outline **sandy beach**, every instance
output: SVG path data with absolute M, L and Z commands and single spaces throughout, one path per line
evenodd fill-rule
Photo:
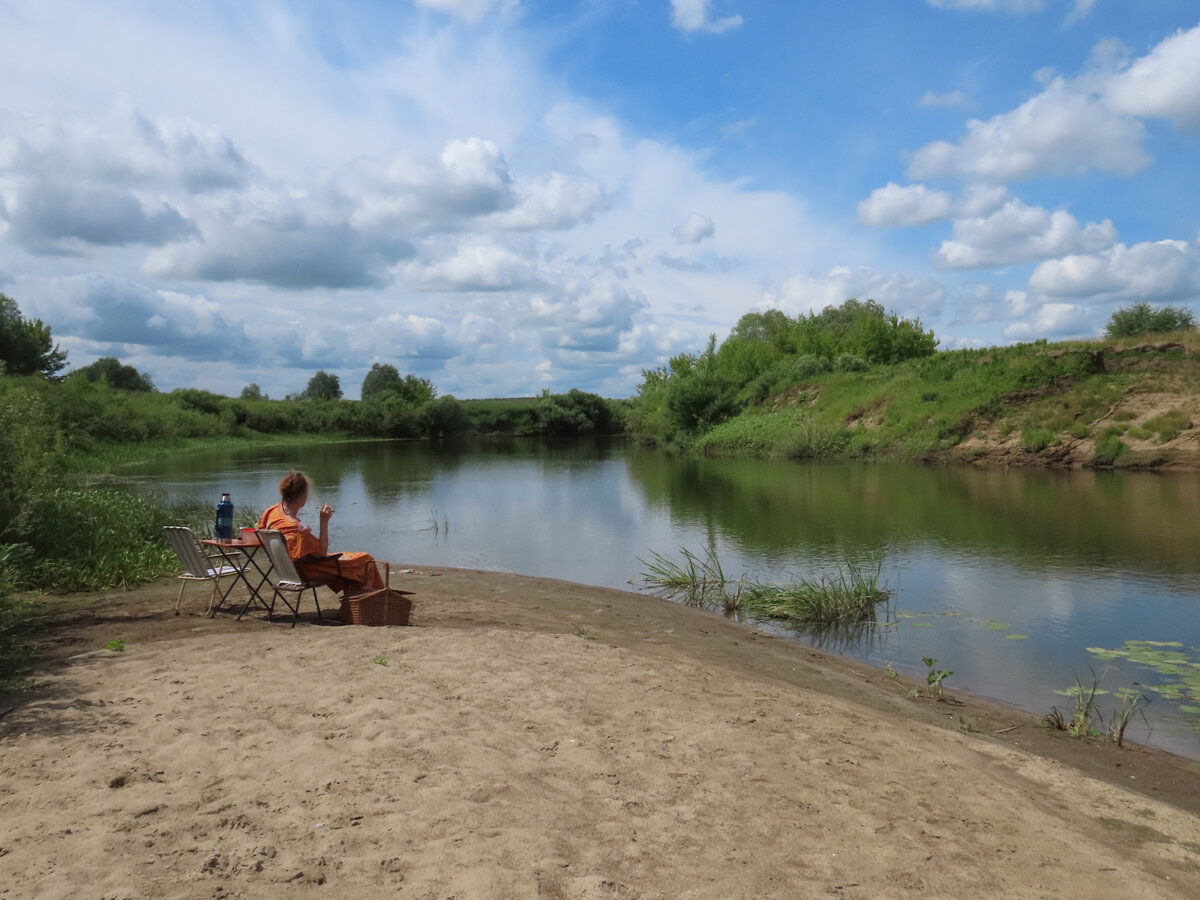
M 1037 727 L 1035 716 L 949 692 L 946 702 L 909 698 L 904 680 L 696 610 L 639 595 L 521 576 L 419 568 L 393 582 L 415 592 L 414 627 L 379 629 L 316 624 L 310 604 L 296 629 L 255 617 L 204 617 L 204 589 L 195 586 L 174 617 L 175 580 L 85 601 L 53 618 L 35 691 L 0 702 L 0 896 L 109 898 L 342 896 L 435 898 L 1092 897 L 1190 898 L 1200 895 L 1200 765 L 1157 751 L 1077 742 Z

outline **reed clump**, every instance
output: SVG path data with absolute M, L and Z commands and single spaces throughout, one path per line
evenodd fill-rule
M 680 548 L 682 560 L 678 562 L 654 551 L 650 561 L 641 560 L 648 570 L 642 573 L 643 586 L 660 596 L 698 606 L 765 619 L 780 620 L 796 626 L 825 628 L 867 625 L 875 622 L 877 605 L 889 600 L 892 592 L 881 582 L 882 560 L 868 562 L 845 558 L 833 576 L 801 577 L 782 585 L 761 583 L 743 575 L 734 581 L 727 576 L 714 548 L 709 547 L 702 555 Z

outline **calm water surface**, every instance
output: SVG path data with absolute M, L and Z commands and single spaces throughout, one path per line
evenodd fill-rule
M 302 469 L 317 482 L 309 509 L 324 501 L 335 506 L 332 548 L 367 550 L 397 562 L 500 570 L 626 589 L 636 585 L 650 551 L 678 557 L 678 548 L 716 548 L 728 575 L 768 580 L 832 572 L 844 555 L 881 554 L 886 582 L 895 590 L 891 625 L 860 641 L 834 647 L 847 655 L 921 676 L 926 655 L 954 673 L 945 684 L 1038 712 L 1073 707 L 1073 699 L 1053 693 L 1091 679 L 1090 665 L 1108 690 L 1173 681 L 1172 677 L 1126 661 L 1098 661 L 1086 648 L 1120 648 L 1127 640 L 1179 641 L 1192 662 L 1200 660 L 1200 613 L 1196 521 L 1200 503 L 1200 475 L 1018 471 L 681 459 L 625 444 L 508 440 L 455 446 L 390 442 L 245 449 L 188 455 L 138 466 L 133 472 L 142 485 L 179 497 L 216 501 L 222 491 L 231 491 L 236 506 L 260 510 L 277 500 L 277 479 L 290 467 Z M 1150 735 L 1141 723 L 1129 730 L 1133 737 L 1200 759 L 1200 717 L 1184 702 L 1148 691 Z M 1100 710 L 1110 714 L 1117 700 L 1104 695 Z

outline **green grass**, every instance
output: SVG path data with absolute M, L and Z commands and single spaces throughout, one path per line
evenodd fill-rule
M 742 576 L 736 580 L 728 578 L 714 549 L 709 547 L 702 556 L 681 547 L 682 561 L 678 562 L 653 552 L 649 562 L 644 561 L 643 585 L 659 595 L 694 605 L 721 610 L 728 614 L 739 612 L 755 618 L 780 620 L 796 626 L 817 628 L 855 626 L 876 622 L 876 607 L 890 598 L 891 591 L 880 582 L 882 561 L 867 562 L 845 559 L 833 576 L 800 577 L 782 585 L 766 584 Z
M 1137 341 L 1044 342 L 983 350 L 955 350 L 863 372 L 815 374 L 794 385 L 779 384 L 761 404 L 746 406 L 733 418 L 683 442 L 687 450 L 698 454 L 803 459 L 900 459 L 953 458 L 960 444 L 970 436 L 992 439 L 1019 433 L 1023 448 L 1036 453 L 1058 444 L 1093 438 L 1099 443 L 1095 465 L 1111 465 L 1129 451 L 1121 439 L 1098 434 L 1105 422 L 1117 421 L 1127 429 L 1138 416 L 1121 405 L 1131 388 L 1172 390 L 1175 383 L 1187 385 L 1200 375 L 1200 334 L 1176 336 L 1185 350 L 1125 352 Z M 1182 408 L 1140 425 L 1163 443 L 1178 436 L 1190 423 Z
M 882 560 L 868 564 L 846 559 L 833 576 L 802 577 L 785 585 L 752 584 L 743 593 L 742 606 L 749 614 L 805 626 L 839 626 L 875 622 L 876 607 L 890 598 L 891 591 L 880 583 Z

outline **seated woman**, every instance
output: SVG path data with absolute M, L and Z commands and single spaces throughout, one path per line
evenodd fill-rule
M 319 515 L 319 535 L 314 535 L 309 527 L 299 520 L 300 511 L 307 503 L 310 482 L 304 474 L 292 470 L 280 481 L 279 488 L 281 502 L 265 510 L 257 524 L 257 528 L 278 530 L 285 537 L 290 557 L 296 562 L 299 573 L 305 579 L 327 581 L 334 591 L 343 591 L 349 596 L 385 586 L 371 554 L 359 552 L 342 553 L 335 559 L 320 559 L 328 554 L 328 523 L 334 511 L 326 504 L 322 505 Z

